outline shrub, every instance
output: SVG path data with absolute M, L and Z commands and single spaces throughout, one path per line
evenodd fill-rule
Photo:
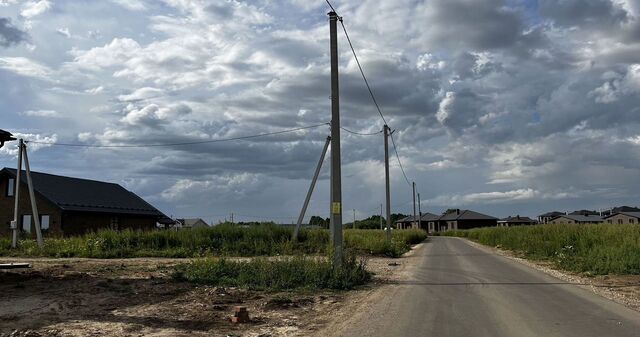
M 292 257 L 276 259 L 257 258 L 246 261 L 235 261 L 224 259 L 205 258 L 177 266 L 173 278 L 206 285 L 239 287 L 264 290 L 321 289 L 350 289 L 358 285 L 364 284 L 370 280 L 371 274 L 365 270 L 365 261 L 351 257 L 347 258 L 341 268 L 334 268 L 331 262 L 324 259 L 305 257 Z

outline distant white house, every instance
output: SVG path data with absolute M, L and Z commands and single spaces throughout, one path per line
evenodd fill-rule
M 176 220 L 179 225 L 178 227 L 181 228 L 205 228 L 210 227 L 205 221 L 199 218 L 190 218 L 186 219 L 178 219 Z

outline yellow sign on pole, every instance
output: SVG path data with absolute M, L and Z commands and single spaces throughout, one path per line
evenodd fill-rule
M 332 213 L 335 214 L 340 214 L 341 212 L 341 203 L 337 202 L 333 202 L 335 203 L 332 203 Z

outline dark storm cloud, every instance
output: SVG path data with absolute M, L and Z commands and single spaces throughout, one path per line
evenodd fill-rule
M 471 48 L 477 50 L 482 50 L 506 48 L 515 44 L 522 34 L 525 27 L 518 12 L 505 6 L 504 0 L 490 0 L 481 2 L 470 0 L 435 0 L 426 3 L 428 14 L 424 21 L 417 26 L 427 32 L 427 41 L 430 48 L 441 48 L 445 46 L 456 48 Z
M 558 25 L 564 27 L 572 27 L 577 26 L 585 28 L 600 27 L 608 27 L 619 26 L 628 19 L 628 13 L 622 8 L 610 0 L 540 0 L 539 5 L 540 14 L 551 19 Z
M 20 43 L 28 40 L 28 34 L 13 25 L 10 18 L 0 18 L 0 46 L 5 47 L 9 47 Z

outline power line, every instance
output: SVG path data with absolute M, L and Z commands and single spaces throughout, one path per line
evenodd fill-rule
M 340 22 L 348 42 L 351 50 L 354 56 L 354 58 L 358 66 L 360 72 L 372 99 L 380 116 L 384 122 L 387 126 L 388 124 L 375 97 L 367 79 L 352 43 L 345 26 L 343 22 L 342 17 L 340 17 Z
M 391 133 L 390 136 L 393 145 L 394 151 L 403 175 L 405 180 L 410 187 L 412 185 L 406 174 L 399 156 L 395 142 L 393 137 L 393 133 Z
M 330 2 L 328 1 L 330 0 L 325 0 L 327 4 L 328 4 L 332 11 L 336 12 L 334 8 Z
M 352 42 L 344 24 L 342 17 L 338 17 L 340 22 L 357 65 L 363 79 L 374 104 L 381 118 L 386 125 L 388 125 L 387 121 L 382 112 L 380 106 L 377 101 L 362 67 Z M 391 133 L 392 146 L 393 145 L 395 154 L 402 172 L 405 180 L 407 184 L 411 186 L 411 182 L 408 178 L 404 169 L 392 134 Z M 333 7 L 330 2 L 326 0 L 327 4 L 335 11 Z
M 350 130 L 343 127 L 341 127 L 341 129 L 349 133 L 362 136 L 368 136 L 377 135 L 383 132 L 383 130 L 377 131 L 378 132 L 368 133 L 363 133 Z
M 76 147 L 93 148 L 139 148 L 160 147 L 181 146 L 205 144 L 249 139 L 287 133 L 329 125 L 329 123 L 321 123 L 323 124 L 318 124 L 290 129 L 273 132 L 244 136 L 228 138 L 223 138 L 210 140 L 186 142 L 170 143 L 152 144 L 130 145 L 103 145 L 81 144 L 62 143 L 54 142 L 30 141 L 24 141 L 27 143 L 40 144 L 54 146 Z

